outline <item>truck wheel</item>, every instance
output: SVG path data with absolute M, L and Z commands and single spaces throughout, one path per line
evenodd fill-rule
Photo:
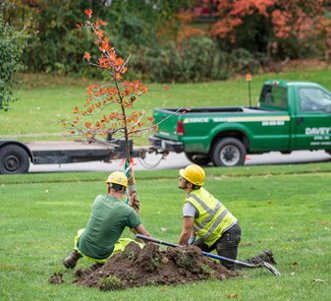
M 208 155 L 192 153 L 185 153 L 187 159 L 196 164 L 201 166 L 205 166 L 209 164 L 211 161 L 210 157 Z
M 17 145 L 6 145 L 1 148 L 0 149 L 0 174 L 13 174 L 24 173 L 28 172 L 29 166 L 29 157 L 26 151 L 21 147 Z
M 217 142 L 213 150 L 212 155 L 213 161 L 216 166 L 236 166 L 243 165 L 245 161 L 246 151 L 245 147 L 242 142 L 235 138 L 225 138 Z

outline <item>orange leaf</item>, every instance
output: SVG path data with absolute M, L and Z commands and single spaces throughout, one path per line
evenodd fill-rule
M 108 23 L 99 18 L 99 21 L 101 25 L 107 25 Z
M 75 114 L 79 112 L 79 108 L 76 106 L 73 111 L 74 115 Z
M 90 122 L 86 122 L 85 125 L 86 128 L 90 128 L 91 127 L 91 123 Z
M 87 51 L 86 53 L 85 51 L 84 56 L 83 58 L 89 61 L 90 61 L 91 56 Z

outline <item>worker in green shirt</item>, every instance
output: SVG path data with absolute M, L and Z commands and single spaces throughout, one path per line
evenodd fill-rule
M 121 201 L 126 192 L 128 185 L 128 180 L 123 172 L 116 171 L 110 174 L 106 182 L 108 187 L 108 194 L 102 195 L 98 195 L 95 199 L 92 208 L 91 215 L 85 228 L 78 231 L 78 234 L 75 239 L 75 245 L 72 254 L 65 259 L 63 263 L 66 268 L 74 268 L 80 258 L 84 256 L 94 261 L 97 265 L 101 265 L 105 263 L 109 256 L 118 251 L 123 250 L 128 240 L 120 238 L 126 226 L 133 229 L 138 233 L 143 235 L 150 236 L 149 232 L 145 228 L 141 222 L 138 214 L 139 206 L 139 202 L 136 198 L 136 194 L 130 195 L 129 204 L 127 205 Z

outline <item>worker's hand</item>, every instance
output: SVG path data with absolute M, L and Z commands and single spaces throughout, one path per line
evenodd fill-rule
M 140 210 L 140 202 L 137 196 L 136 192 L 132 193 L 129 197 L 129 201 L 128 205 L 132 207 L 138 214 Z

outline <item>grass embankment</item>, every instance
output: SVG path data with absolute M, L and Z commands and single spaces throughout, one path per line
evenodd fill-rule
M 32 141 L 73 139 L 73 137 L 66 138 L 62 135 L 67 132 L 61 125 L 61 119 L 73 120 L 72 110 L 76 106 L 83 108 L 86 96 L 85 92 L 89 82 L 88 80 L 62 79 L 46 76 L 30 75 L 22 79 L 22 84 L 15 89 L 15 95 L 19 100 L 11 104 L 11 109 L 7 112 L 0 112 L 0 138 L 7 138 L 11 137 L 23 141 Z M 148 85 L 150 92 L 137 100 L 134 109 L 146 111 L 146 116 L 151 116 L 154 107 L 181 107 L 208 106 L 236 106 L 249 104 L 247 84 L 244 77 L 225 81 L 189 84 L 171 84 L 168 92 L 164 92 L 163 85 L 153 84 Z M 254 77 L 251 86 L 252 104 L 256 105 L 263 82 L 268 79 L 285 79 L 317 82 L 331 90 L 331 68 L 326 66 L 323 70 L 315 70 L 295 71 L 284 73 L 259 75 Z M 147 137 L 135 139 L 135 145 L 144 145 L 148 144 Z
M 265 248 L 271 248 L 274 252 L 282 277 L 276 277 L 264 269 L 246 270 L 240 278 L 223 281 L 210 281 L 175 287 L 150 287 L 105 293 L 71 284 L 73 277 L 73 271 L 65 271 L 65 283 L 57 286 L 48 284 L 48 279 L 53 272 L 63 272 L 62 261 L 72 248 L 72 240 L 76 230 L 84 227 L 89 215 L 92 201 L 97 194 L 105 192 L 105 183 L 106 173 L 79 173 L 0 176 L 1 209 L 0 214 L 0 277 L 1 281 L 0 300 L 7 300 L 132 300 L 226 300 L 232 297 L 236 300 L 328 300 L 331 293 L 331 252 L 330 248 L 331 214 L 330 199 L 331 163 L 281 166 L 245 167 L 224 169 L 212 168 L 207 169 L 207 177 L 206 188 L 219 198 L 240 220 L 243 232 L 239 255 L 240 260 L 255 255 Z M 175 243 L 181 230 L 181 209 L 184 195 L 177 187 L 178 170 L 163 171 L 136 172 L 139 194 L 142 201 L 142 221 L 155 237 Z M 83 258 L 79 263 L 79 267 L 88 267 L 90 263 Z M 124 236 L 132 237 L 131 233 L 127 231 Z

